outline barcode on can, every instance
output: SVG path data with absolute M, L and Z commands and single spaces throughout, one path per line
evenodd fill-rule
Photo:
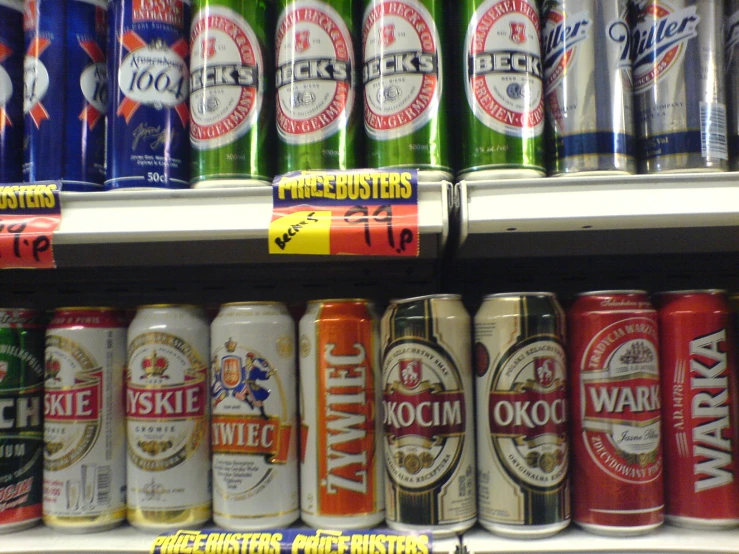
M 106 466 L 99 468 L 97 479 L 97 506 L 109 506 L 111 502 L 110 492 L 111 486 L 111 468 Z
M 726 109 L 724 104 L 700 102 L 701 151 L 702 158 L 715 158 L 723 160 L 728 160 L 728 155 L 726 121 Z

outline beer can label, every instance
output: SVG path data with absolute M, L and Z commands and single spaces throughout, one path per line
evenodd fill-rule
M 20 86 L 23 82 L 24 50 L 23 18 L 24 4 L 23 0 L 2 0 L 0 4 L 0 21 L 5 22 L 0 29 L 0 182 L 5 183 L 20 182 L 22 178 L 23 140 L 23 92 Z
M 739 5 L 735 1 L 727 2 L 728 15 L 726 19 L 724 43 L 725 51 L 727 106 L 729 114 L 728 125 L 728 148 L 732 161 L 732 169 L 736 170 L 739 165 L 739 85 L 739 38 Z

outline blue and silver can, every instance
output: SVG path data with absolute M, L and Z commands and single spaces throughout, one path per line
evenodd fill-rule
M 0 183 L 20 182 L 22 178 L 23 142 L 23 98 L 21 85 L 23 78 L 24 50 L 23 17 L 24 0 L 0 0 Z
M 106 189 L 135 188 L 185 188 L 189 186 L 189 37 L 191 0 L 113 0 L 110 4 L 110 22 L 108 67 L 111 100 L 108 105 L 108 140 Z

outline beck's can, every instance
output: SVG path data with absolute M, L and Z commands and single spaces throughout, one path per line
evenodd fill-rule
M 23 144 L 24 137 L 23 124 L 23 98 L 24 56 L 25 52 L 23 22 L 24 0 L 2 0 L 0 6 L 0 183 L 22 182 Z
M 664 520 L 661 431 L 661 408 L 657 314 L 644 291 L 596 291 L 579 294 L 568 312 L 568 326 L 570 381 L 572 388 L 572 490 L 573 520 L 585 530 L 600 534 L 623 536 L 644 534 L 661 525 Z
M 284 305 L 276 302 L 244 302 L 224 304 L 211 325 L 211 375 L 213 498 L 214 521 L 220 527 L 228 529 L 254 530 L 286 527 L 299 517 L 297 438 L 298 427 L 296 402 L 297 392 L 295 357 L 295 324 Z
M 538 538 L 552 535 L 565 528 L 570 520 L 569 453 L 567 365 L 565 351 L 565 315 L 553 293 L 503 293 L 486 296 L 474 319 L 477 416 L 478 517 L 482 526 L 498 534 L 514 538 Z
M 57 308 L 46 332 L 45 360 L 44 431 L 44 481 L 43 520 L 46 525 L 69 532 L 87 532 L 104 530 L 122 523 L 126 516 L 126 496 L 125 423 L 123 405 L 123 378 L 126 362 L 126 323 L 121 312 L 108 308 L 80 308 Z
M 730 169 L 734 171 L 739 170 L 739 0 L 725 0 L 725 16 L 724 31 L 725 35 L 724 46 L 725 58 L 724 56 L 728 115 L 728 150 L 730 161 Z
M 381 391 L 379 385 L 379 322 L 372 305 L 362 298 L 311 301 L 299 323 L 300 353 L 301 468 L 300 472 L 301 518 L 307 524 L 316 528 L 361 529 L 377 526 L 385 518 L 382 453 Z
M 392 301 L 382 318 L 382 380 L 384 413 L 387 523 L 390 528 L 405 531 L 430 530 L 434 536 L 445 536 L 463 532 L 475 523 L 477 511 L 476 503 L 474 415 L 470 318 L 457 295 L 440 294 Z
M 737 388 L 736 341 L 734 325 L 724 291 L 714 290 L 668 291 L 659 295 L 660 357 L 662 380 L 665 461 L 666 521 L 672 525 L 702 529 L 719 529 L 739 526 L 739 461 L 736 454 L 739 441 L 739 392 Z
M 191 528 L 205 523 L 211 516 L 211 481 L 208 378 L 209 328 L 203 309 L 194 306 L 180 305 L 150 305 L 140 307 L 128 330 L 128 363 L 125 382 L 127 438 L 127 513 L 130 524 L 145 530 L 158 531 L 176 528 Z

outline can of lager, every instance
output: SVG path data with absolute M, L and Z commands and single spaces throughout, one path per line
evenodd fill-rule
M 381 391 L 379 387 L 379 322 L 371 304 L 362 298 L 311 301 L 299 323 L 300 345 L 301 467 L 300 475 L 301 519 L 313 528 L 364 529 L 378 525 L 385 518 L 382 453 Z
M 0 407 L 0 500 L 0 533 L 15 531 L 32 526 L 42 518 L 42 495 L 43 441 L 42 405 L 44 377 L 43 355 L 44 347 L 44 322 L 42 313 L 25 309 L 0 309 Z
M 739 171 L 739 0 L 725 0 L 725 18 L 724 27 L 725 39 L 724 43 L 725 61 L 725 70 L 728 117 L 728 149 L 731 171 Z
M 278 0 L 282 10 L 277 22 L 275 41 L 276 71 L 276 119 L 278 135 L 278 172 L 283 173 L 298 170 L 323 169 L 351 169 L 360 165 L 356 105 L 355 12 L 360 0 Z
M 633 77 L 641 172 L 646 173 L 666 172 L 725 171 L 728 167 L 728 159 L 723 50 L 723 2 L 708 0 L 640 0 L 633 36 Z
M 214 521 L 220 527 L 228 529 L 254 530 L 286 527 L 299 517 L 297 438 L 297 379 L 295 363 L 295 324 L 284 305 L 276 302 L 244 302 L 224 304 L 211 325 L 211 375 L 213 498 Z
M 539 538 L 553 535 L 566 527 L 570 520 L 569 453 L 567 365 L 565 351 L 565 315 L 554 294 L 541 292 L 495 294 L 486 296 L 474 319 L 477 417 L 478 516 L 482 526 L 500 535 L 515 538 Z
M 273 44 L 272 5 L 265 0 L 194 0 L 191 37 L 190 98 L 192 161 L 191 181 L 196 187 L 223 186 L 226 179 L 239 179 L 239 184 L 270 184 L 274 174 L 273 165 L 274 155 L 264 155 L 273 145 L 273 96 L 271 48 Z
M 463 532 L 472 526 L 476 519 L 475 445 L 470 318 L 461 302 L 460 296 L 439 294 L 392 301 L 382 318 L 382 377 L 384 414 L 387 521 L 389 528 L 405 531 L 430 530 L 434 536 L 441 537 Z
M 128 362 L 125 385 L 126 392 L 128 521 L 137 528 L 153 531 L 198 527 L 211 517 L 211 481 L 208 378 L 209 327 L 203 310 L 199 307 L 182 305 L 150 305 L 140 307 L 128 330 Z
M 125 427 L 123 404 L 123 376 L 126 364 L 126 324 L 121 312 L 108 308 L 57 308 L 46 331 L 45 362 L 46 373 L 44 403 L 44 481 L 43 520 L 46 525 L 69 532 L 90 532 L 111 528 L 123 522 L 126 516 L 126 466 L 124 445 Z
M 21 86 L 24 78 L 24 28 L 23 24 L 24 0 L 2 0 L 0 4 L 0 183 L 22 182 L 23 176 L 22 170 L 23 154 L 23 94 Z

